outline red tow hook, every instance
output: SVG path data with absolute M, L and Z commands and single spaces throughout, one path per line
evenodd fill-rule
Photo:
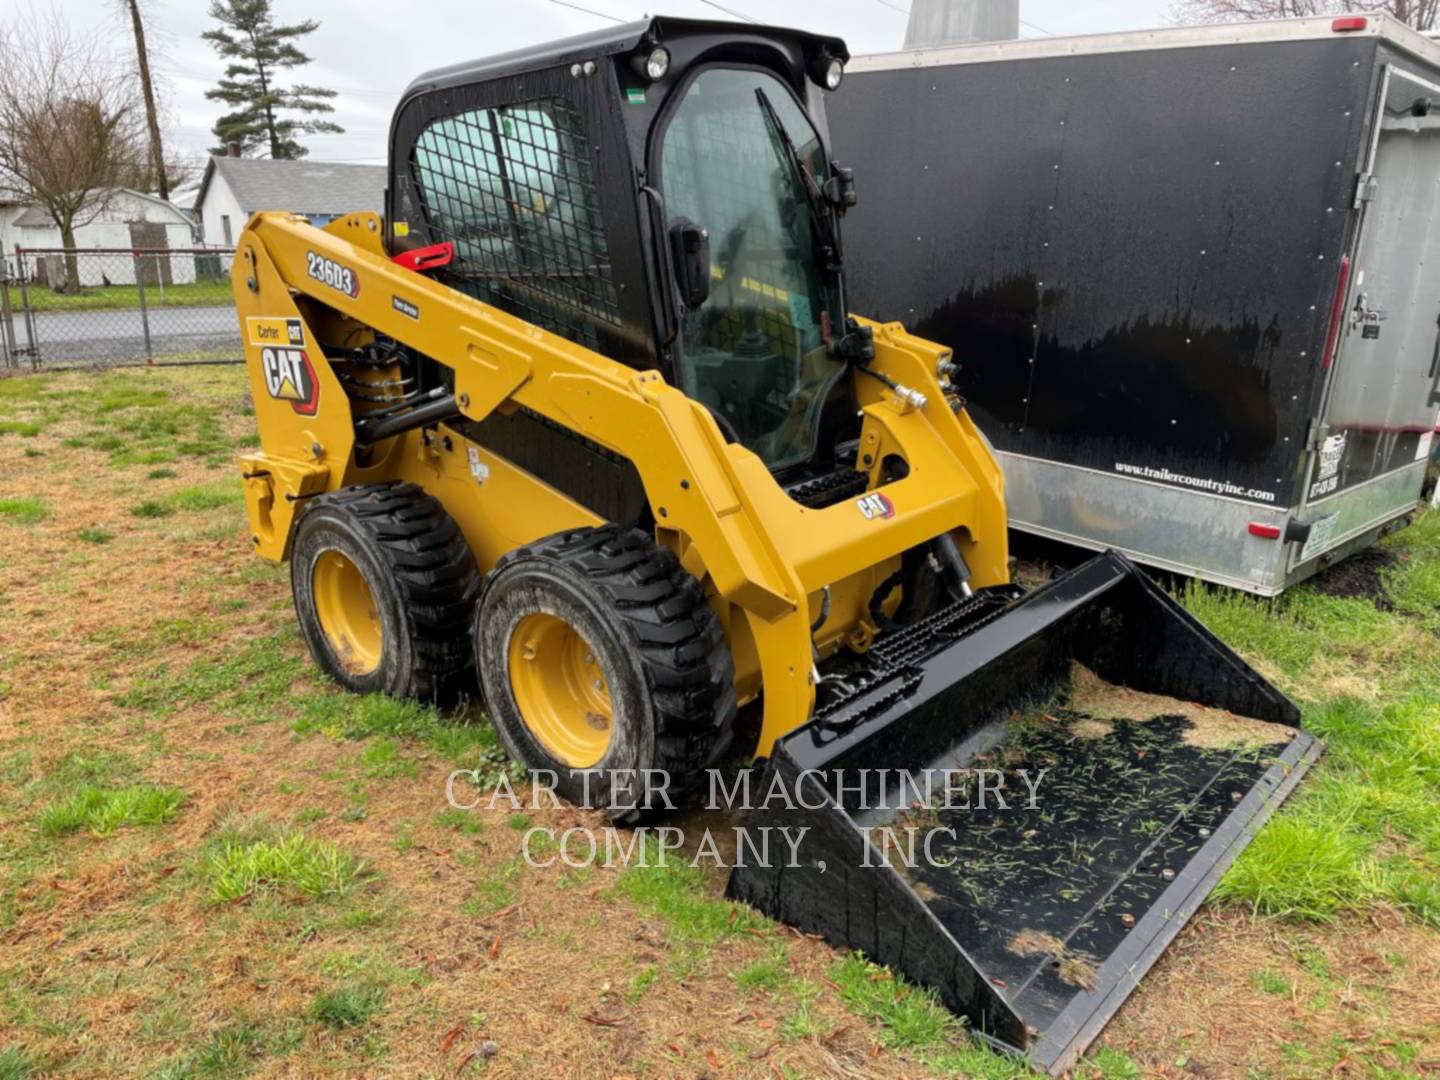
M 398 253 L 391 258 L 393 262 L 408 269 L 420 272 L 436 269 L 450 264 L 455 256 L 455 244 L 448 241 Z

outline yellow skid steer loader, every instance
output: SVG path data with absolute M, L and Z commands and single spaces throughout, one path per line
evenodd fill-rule
M 754 808 L 749 823 L 806 830 L 798 861 L 735 867 L 730 894 L 930 985 L 983 1036 L 1062 1071 L 1089 1042 L 1317 752 L 1289 702 L 1117 554 L 1101 556 L 1027 596 L 1009 583 L 1003 480 L 954 383 L 960 367 L 948 350 L 846 311 L 840 219 L 855 199 L 854 177 L 828 156 L 822 98 L 840 87 L 848 54 L 841 40 L 785 30 L 661 18 L 422 75 L 405 93 L 392 122 L 386 213 L 357 212 L 318 229 L 287 213 L 257 213 L 241 235 L 232 273 L 261 443 L 240 460 L 255 551 L 290 563 L 297 618 L 315 661 L 346 689 L 438 700 L 477 684 L 504 746 L 521 763 L 555 774 L 559 793 L 630 824 L 661 805 L 632 776 L 668 775 L 667 802 L 704 792 L 708 771 L 734 753 L 764 761 L 762 791 L 779 779 L 806 797 Z M 876 835 L 927 822 L 927 861 L 876 859 Z M 980 771 L 979 803 L 907 798 Z M 1024 813 L 985 802 L 987 765 L 991 795 L 1035 785 Z

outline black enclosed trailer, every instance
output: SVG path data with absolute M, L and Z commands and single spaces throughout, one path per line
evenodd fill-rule
M 963 370 L 956 380 L 1003 463 L 1013 526 L 1088 547 L 1121 549 L 1139 562 L 1270 595 L 1369 542 L 1415 507 L 1440 407 L 1440 46 L 1387 16 L 1369 15 L 937 48 L 855 58 L 829 109 L 837 156 L 856 167 L 861 199 L 846 221 L 851 307 L 952 346 Z

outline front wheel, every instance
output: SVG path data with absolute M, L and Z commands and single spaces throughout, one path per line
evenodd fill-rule
M 445 700 L 464 688 L 471 674 L 468 631 L 479 583 L 475 561 L 458 527 L 437 501 L 414 484 L 391 483 L 350 487 L 310 499 L 296 529 L 291 558 L 292 591 L 301 631 L 316 662 L 344 689 L 428 701 Z
M 490 715 L 509 754 L 529 767 L 554 773 L 557 792 L 571 802 L 607 811 L 614 820 L 634 822 L 648 810 L 663 810 L 668 802 L 680 807 L 701 789 L 707 771 L 728 749 L 735 710 L 733 662 L 721 626 L 695 579 L 681 568 L 675 556 L 638 530 L 613 525 L 558 534 L 508 554 L 486 580 L 474 619 L 476 663 Z

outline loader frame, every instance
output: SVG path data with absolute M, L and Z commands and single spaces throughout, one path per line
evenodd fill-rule
M 869 491 L 883 493 L 888 513 L 869 514 L 852 499 L 817 510 L 792 500 L 755 453 L 726 440 L 709 411 L 654 372 L 634 369 L 401 267 L 385 255 L 377 214 L 352 214 L 318 230 L 292 214 L 262 213 L 251 219 L 239 243 L 233 274 L 262 446 L 294 448 L 288 454 L 265 448 L 241 459 L 255 551 L 274 562 L 286 559 L 297 506 L 307 497 L 358 483 L 411 478 L 438 492 L 461 527 L 483 573 L 511 548 L 565 528 L 601 523 L 593 512 L 446 425 L 410 431 L 380 445 L 365 466 L 356 461 L 355 408 L 331 367 L 322 344 L 378 333 L 451 370 L 457 411 L 470 422 L 522 408 L 575 432 L 635 466 L 643 483 L 658 538 L 705 587 L 733 642 L 742 699 L 765 693 L 757 755 L 767 755 L 776 739 L 810 719 L 815 699 L 815 652 L 867 645 L 866 600 L 903 552 L 952 531 L 979 588 L 1008 581 L 1003 480 L 970 418 L 949 406 L 936 374 L 949 351 L 909 335 L 898 324 L 872 325 L 876 355 L 869 368 L 926 396 L 923 408 L 873 378 L 851 377 L 863 417 L 856 468 L 869 474 Z M 303 402 L 272 394 L 266 374 L 286 350 L 313 382 Z M 907 476 L 887 482 L 885 461 L 898 456 L 908 464 Z M 832 591 L 828 619 L 811 635 L 827 587 Z

